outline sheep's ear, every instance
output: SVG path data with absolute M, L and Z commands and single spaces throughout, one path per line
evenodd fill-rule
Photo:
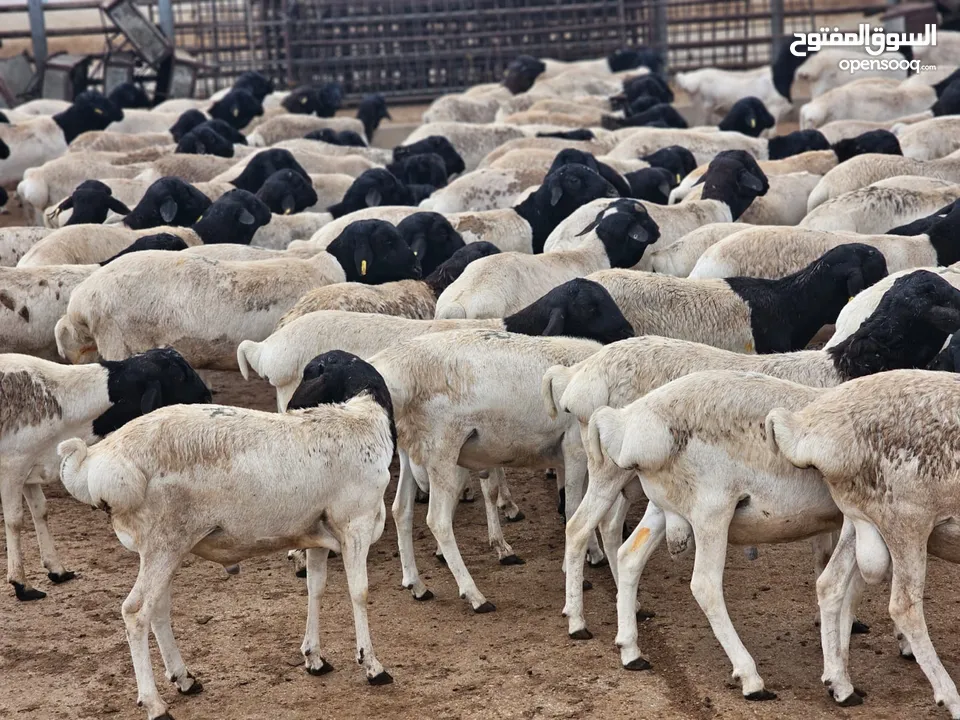
M 116 213 L 125 215 L 131 212 L 128 207 L 117 199 L 111 196 L 107 201 L 108 210 L 109 209 Z
M 554 185 L 551 190 L 550 201 L 550 206 L 556 206 L 563 194 L 563 189 L 558 185 Z
M 543 336 L 554 336 L 562 334 L 564 327 L 564 323 L 565 319 L 563 309 L 559 308 L 554 308 L 550 313 L 548 322 L 542 333 Z
M 167 198 L 161 205 L 159 209 L 161 219 L 166 223 L 173 221 L 177 214 L 178 209 L 178 205 L 175 199 L 171 198 Z
M 949 306 L 934 306 L 924 313 L 924 319 L 939 330 L 952 334 L 960 329 L 960 310 Z
M 669 198 L 672 189 L 668 182 L 663 182 L 657 187 L 660 191 L 665 197 Z
M 238 217 L 238 221 L 240 224 L 249 226 L 255 224 L 255 217 L 245 208 L 240 210 Z
M 861 269 L 857 268 L 850 272 L 847 278 L 847 291 L 850 298 L 854 297 L 864 289 L 865 283 Z
M 798 467 L 809 467 L 809 462 L 805 459 L 797 456 L 799 441 L 794 415 L 785 408 L 774 408 L 767 416 L 765 422 L 765 432 L 768 449 L 775 454 L 781 454 L 790 462 Z
M 740 185 L 744 188 L 759 193 L 764 190 L 764 186 L 762 180 L 748 171 L 743 171 L 740 175 Z
M 153 381 L 148 386 L 141 399 L 141 410 L 142 414 L 146 414 L 155 410 L 162 406 L 162 392 L 159 382 Z
M 416 257 L 423 258 L 426 253 L 427 247 L 427 240 L 425 234 L 419 234 L 414 237 L 412 242 L 410 243 L 410 247 Z
M 647 244 L 649 240 L 649 234 L 646 229 L 642 227 L 639 223 L 632 223 L 627 234 L 630 239 L 639 243 Z
M 365 197 L 365 202 L 368 207 L 374 207 L 379 206 L 382 200 L 382 196 L 380 192 L 377 188 L 372 188 L 367 193 Z
M 296 205 L 295 200 L 292 194 L 287 194 L 283 196 L 281 203 L 281 207 L 284 214 L 289 214 L 293 212 Z

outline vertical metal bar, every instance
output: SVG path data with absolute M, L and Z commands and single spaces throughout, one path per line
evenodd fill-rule
M 158 0 L 158 18 L 161 29 L 173 45 L 175 28 L 173 9 L 171 0 Z
M 31 32 L 33 53 L 37 71 L 41 73 L 48 57 L 48 48 L 45 27 L 45 23 L 43 5 L 43 0 L 28 0 L 28 10 Z
M 773 59 L 777 57 L 784 34 L 784 4 L 783 0 L 770 0 L 771 20 L 771 34 L 772 38 L 771 57 Z
M 653 19 L 654 23 L 653 33 L 654 47 L 661 52 L 664 59 L 665 66 L 668 66 L 667 55 L 669 47 L 668 38 L 667 7 L 668 0 L 654 0 L 654 10 Z
M 290 15 L 291 7 L 289 0 L 282 0 L 281 18 L 283 25 L 283 35 L 284 47 L 286 58 L 286 80 L 288 88 L 293 88 L 295 84 L 293 69 L 293 59 L 291 51 L 291 28 L 292 20 Z

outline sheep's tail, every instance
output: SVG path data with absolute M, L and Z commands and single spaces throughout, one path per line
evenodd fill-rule
M 466 310 L 463 305 L 458 302 L 451 302 L 437 309 L 436 315 L 436 319 L 466 319 L 467 315 Z
M 260 378 L 263 374 L 260 368 L 260 357 L 262 349 L 262 343 L 250 340 L 244 340 L 239 344 L 237 352 L 237 360 L 241 374 L 245 380 L 250 380 L 250 370 L 253 369 Z
M 69 312 L 57 321 L 54 333 L 59 356 L 73 364 L 83 363 L 84 356 L 97 350 L 97 344 L 84 318 L 78 315 L 71 316 Z
M 93 478 L 89 477 L 88 454 L 88 447 L 80 438 L 73 438 L 58 444 L 57 453 L 61 459 L 61 477 L 65 487 L 72 496 L 83 503 L 112 512 L 122 512 L 131 510 L 142 503 L 147 487 L 147 478 L 127 459 L 112 455 L 106 463 L 102 457 Z
M 17 186 L 17 194 L 21 200 L 36 209 L 37 213 L 43 213 L 44 209 L 49 205 L 49 189 L 46 181 L 41 172 L 32 177 L 24 177 Z
M 541 396 L 543 404 L 550 418 L 554 420 L 559 414 L 559 408 L 560 400 L 572 374 L 569 368 L 562 365 L 556 365 L 549 367 L 542 378 L 541 387 Z

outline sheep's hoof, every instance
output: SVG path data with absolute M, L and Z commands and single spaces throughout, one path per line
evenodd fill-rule
M 32 601 L 42 599 L 46 597 L 46 593 L 33 588 L 28 589 L 25 585 L 15 582 L 11 582 L 14 588 L 17 600 L 22 601 Z
M 417 488 L 415 495 L 415 503 L 420 504 L 427 504 L 429 501 L 429 493 L 424 492 L 418 489 Z
M 225 571 L 228 575 L 239 575 L 241 568 L 239 564 L 233 564 L 235 565 L 226 566 L 224 567 Z
M 639 657 L 623 665 L 624 669 L 631 671 L 643 671 L 651 669 L 652 665 L 647 660 L 642 657 Z
M 854 620 L 852 624 L 852 634 L 869 634 L 870 630 L 870 626 L 858 620 Z
M 582 590 L 586 591 L 594 589 L 591 581 L 587 580 L 583 580 L 582 585 Z
M 307 576 L 307 570 L 304 566 L 304 568 L 297 569 L 295 573 L 296 577 L 301 578 L 306 578 Z
M 587 628 L 583 628 L 569 634 L 569 637 L 574 640 L 589 640 L 593 638 L 592 634 Z
M 837 701 L 837 705 L 841 707 L 853 707 L 858 706 L 863 704 L 863 699 L 855 692 L 843 700 Z
M 777 699 L 777 694 L 766 689 L 763 689 L 744 695 L 744 699 L 748 701 L 767 701 Z
M 313 676 L 321 676 L 332 672 L 336 669 L 329 663 L 325 659 L 321 658 L 322 665 L 318 668 L 313 668 L 307 667 L 306 669 L 307 673 Z
M 194 683 L 186 690 L 182 690 L 177 686 L 178 693 L 182 695 L 189 696 L 196 695 L 202 692 L 204 688 L 201 682 L 195 679 L 194 678 Z
M 438 562 L 443 565 L 447 565 L 447 562 L 443 554 L 436 554 L 435 557 Z
M 48 579 L 55 584 L 61 584 L 69 581 L 75 578 L 76 576 L 75 572 L 71 571 L 66 571 L 59 573 L 48 572 Z
M 556 481 L 557 477 L 555 470 L 549 469 L 545 472 L 546 479 Z
M 484 614 L 496 611 L 495 605 L 488 601 L 486 601 L 478 607 L 473 610 L 477 614 Z
M 506 566 L 513 565 L 524 565 L 525 561 L 521 558 L 515 554 L 512 554 L 507 556 L 500 558 L 499 563 Z
M 588 560 L 588 564 L 589 564 L 591 568 L 598 568 L 603 567 L 609 565 L 609 561 L 605 556 L 598 561 L 594 562 Z
M 867 695 L 866 691 L 864 691 L 856 687 L 854 687 L 854 693 L 860 697 L 863 698 L 867 697 Z
M 384 670 L 373 677 L 367 679 L 370 685 L 377 686 L 392 684 L 393 680 L 392 676 Z
M 418 596 L 415 593 L 413 596 L 415 600 L 420 601 L 428 601 L 434 599 L 434 594 L 428 588 L 422 595 Z
M 916 662 L 915 656 L 912 652 L 908 653 L 900 652 L 899 657 L 905 661 L 912 662 Z
M 517 514 L 512 517 L 506 515 L 505 517 L 508 522 L 519 522 L 525 519 L 525 515 L 522 511 L 518 511 Z
M 166 712 L 160 716 L 157 716 L 156 718 L 152 718 L 149 720 L 174 720 L 173 716 L 171 715 L 167 712 Z

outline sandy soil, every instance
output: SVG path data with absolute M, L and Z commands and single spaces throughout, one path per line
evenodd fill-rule
M 240 576 L 228 577 L 220 566 L 189 559 L 175 580 L 174 627 L 187 663 L 206 687 L 197 697 L 180 697 L 163 678 L 159 656 L 154 653 L 160 687 L 177 720 L 291 718 L 632 718 L 664 720 L 726 718 L 882 719 L 947 717 L 932 703 L 932 692 L 918 667 L 899 658 L 886 611 L 886 591 L 870 590 L 860 614 L 874 632 L 854 639 L 851 656 L 855 681 L 869 694 L 864 707 L 848 710 L 835 709 L 819 682 L 820 658 L 811 558 L 806 544 L 763 548 L 757 561 L 748 562 L 738 548 L 728 552 L 727 601 L 736 626 L 778 701 L 748 704 L 728 682 L 729 664 L 689 592 L 691 558 L 672 561 L 661 547 L 647 569 L 640 601 L 657 616 L 641 625 L 641 644 L 654 669 L 636 674 L 621 669 L 613 641 L 616 631 L 614 588 L 608 569 L 586 569 L 595 587 L 584 599 L 593 641 L 569 641 L 563 617 L 562 530 L 551 483 L 538 472 L 507 472 L 526 521 L 504 525 L 507 537 L 526 565 L 502 568 L 487 546 L 482 504 L 461 504 L 456 525 L 460 547 L 479 587 L 497 607 L 496 613 L 475 616 L 458 594 L 450 572 L 432 557 L 434 545 L 425 523 L 425 506 L 417 506 L 416 548 L 424 578 L 437 599 L 419 604 L 402 588 L 392 520 L 370 554 L 370 619 L 377 655 L 396 679 L 391 687 L 369 688 L 353 660 L 353 622 L 340 560 L 333 560 L 321 618 L 324 652 L 338 671 L 317 679 L 303 672 L 299 650 L 305 619 L 306 590 L 280 554 L 244 562 Z M 118 608 L 135 579 L 138 558 L 118 544 L 103 513 L 80 505 L 51 487 L 50 522 L 65 562 L 80 575 L 74 582 L 53 588 L 42 574 L 32 531 L 23 540 L 32 581 L 50 595 L 40 602 L 17 603 L 8 590 L 0 600 L 0 719 L 144 718 L 135 706 L 136 686 Z M 960 597 L 960 576 L 955 568 L 932 560 L 925 610 L 936 644 L 949 670 L 957 664 L 960 641 L 951 634 Z M 272 410 L 275 401 L 265 382 L 246 384 L 234 373 L 211 373 L 217 402 Z

